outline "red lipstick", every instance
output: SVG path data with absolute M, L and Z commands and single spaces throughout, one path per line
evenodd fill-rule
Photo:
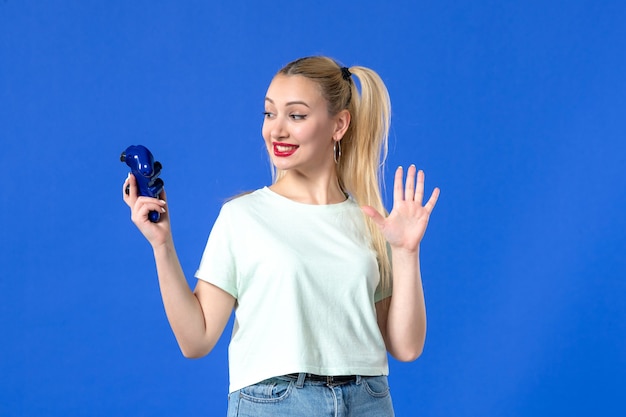
M 292 155 L 298 149 L 297 145 L 288 144 L 284 143 L 274 142 L 273 145 L 273 151 L 275 156 L 280 157 L 287 157 Z

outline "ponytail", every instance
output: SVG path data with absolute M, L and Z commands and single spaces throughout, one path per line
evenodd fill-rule
M 384 215 L 388 214 L 384 206 L 381 193 L 382 184 L 382 171 L 388 148 L 388 134 L 390 126 L 391 106 L 388 92 L 381 78 L 373 70 L 359 66 L 349 68 L 350 73 L 359 80 L 360 94 L 355 83 L 351 81 L 351 101 L 348 108 L 352 116 L 351 127 L 342 140 L 342 157 L 337 166 L 341 186 L 361 205 L 369 205 Z M 369 217 L 364 215 L 371 236 L 373 248 L 376 252 L 380 272 L 382 294 L 389 294 L 392 283 L 391 265 L 387 249 L 387 243 L 378 227 Z

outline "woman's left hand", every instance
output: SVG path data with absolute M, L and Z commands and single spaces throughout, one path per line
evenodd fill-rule
M 377 224 L 387 241 L 393 249 L 400 249 L 408 251 L 417 251 L 428 224 L 430 215 L 435 206 L 440 192 L 439 188 L 435 188 L 426 204 L 422 206 L 424 194 L 424 172 L 416 169 L 415 165 L 411 165 L 407 173 L 406 184 L 403 185 L 403 168 L 399 166 L 395 173 L 392 210 L 386 218 L 375 209 L 369 206 L 362 207 L 363 212 Z

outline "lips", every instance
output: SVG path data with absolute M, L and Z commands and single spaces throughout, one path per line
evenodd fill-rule
M 280 157 L 287 157 L 291 155 L 297 150 L 299 146 L 290 144 L 282 143 L 275 143 L 277 142 L 273 143 L 273 151 L 275 156 Z

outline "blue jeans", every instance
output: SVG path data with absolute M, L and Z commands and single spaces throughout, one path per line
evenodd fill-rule
M 393 408 L 388 383 L 387 376 L 357 376 L 355 381 L 338 384 L 329 384 L 319 381 L 304 381 L 304 373 L 297 378 L 289 376 L 280 376 L 266 380 L 230 393 L 228 404 L 228 417 L 390 417 L 394 416 Z

